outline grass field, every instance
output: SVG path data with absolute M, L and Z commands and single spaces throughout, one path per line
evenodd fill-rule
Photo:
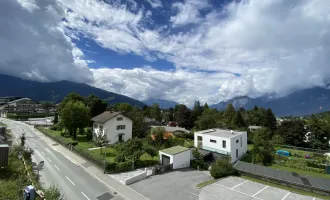
M 44 132 L 46 132 L 45 131 L 55 137 L 61 138 L 62 141 L 63 139 L 66 143 L 70 143 L 76 141 L 79 143 L 76 145 L 76 149 L 82 149 L 95 157 L 100 159 L 104 159 L 104 155 L 106 155 L 106 161 L 111 162 L 115 162 L 116 152 L 114 148 L 110 146 L 111 147 L 106 147 L 102 148 L 102 153 L 101 155 L 101 150 L 100 148 L 92 150 L 88 150 L 88 149 L 93 148 L 97 148 L 97 147 L 93 142 L 89 141 L 87 141 L 86 135 L 77 135 L 77 139 L 73 139 L 68 135 L 62 136 L 60 135 L 60 131 L 55 131 L 42 128 L 38 128 Z M 146 154 L 145 154 L 140 157 L 140 160 L 154 160 L 158 161 L 159 157 L 158 156 L 152 157 Z

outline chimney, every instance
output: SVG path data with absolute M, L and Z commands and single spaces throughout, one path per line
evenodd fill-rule
M 234 134 L 233 130 L 231 130 L 231 134 Z

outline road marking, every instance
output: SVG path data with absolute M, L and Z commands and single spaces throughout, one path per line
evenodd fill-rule
M 33 145 L 36 146 L 34 142 L 33 141 Z
M 282 199 L 283 200 L 292 192 L 288 192 Z
M 45 157 L 45 153 L 44 152 L 40 152 L 44 155 Z
M 267 186 L 266 186 L 260 190 L 251 197 L 254 197 L 261 192 L 267 188 L 269 187 Z
M 73 181 L 71 180 L 66 176 L 66 179 L 71 182 L 71 184 L 75 185 Z
M 242 194 L 256 199 L 263 200 L 263 199 L 257 197 L 253 197 L 250 195 L 246 193 L 236 190 L 226 187 L 217 183 L 214 183 L 217 185 L 226 189 L 234 191 Z
M 48 157 L 46 158 L 50 161 L 48 162 L 52 162 Z
M 130 199 L 126 197 L 126 196 L 115 189 L 111 186 L 96 175 L 92 172 L 82 165 L 78 163 L 76 164 L 79 165 L 81 167 L 87 172 L 95 178 L 102 182 L 103 184 L 108 186 L 110 188 L 115 191 L 126 199 L 130 200 Z M 51 143 L 55 142 L 49 138 L 42 133 L 36 129 L 32 128 L 34 127 L 29 127 L 33 132 L 39 136 L 41 136 L 40 138 L 46 142 L 46 144 L 48 144 L 54 151 L 54 148 Z M 126 188 L 131 190 L 132 191 L 148 200 L 150 200 L 150 199 L 137 192 L 131 188 L 127 186 L 125 186 Z M 67 158 L 73 162 L 73 159 L 69 159 L 70 158 L 69 156 L 65 156 L 62 151 L 58 150 L 59 153 L 61 153 L 61 155 L 66 157 Z M 21 123 L 23 125 L 27 125 L 21 122 L 17 122 L 17 123 Z M 83 158 L 82 157 L 76 154 L 75 155 L 77 156 L 81 158 Z M 63 148 L 65 148 L 64 146 Z
M 57 170 L 60 171 L 60 169 L 55 165 L 54 165 Z
M 88 195 L 86 195 L 82 192 L 81 193 L 87 200 L 91 200 L 86 196 Z
M 233 189 L 249 181 L 247 180 L 231 188 L 232 189 Z

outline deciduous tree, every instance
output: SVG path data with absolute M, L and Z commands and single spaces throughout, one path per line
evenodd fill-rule
M 85 104 L 90 110 L 90 116 L 93 117 L 98 115 L 106 111 L 107 106 L 107 102 L 106 102 L 103 100 L 102 100 L 95 95 L 94 94 L 90 94 L 85 100 Z
M 89 109 L 85 106 L 83 102 L 79 101 L 75 102 L 74 101 L 70 101 L 66 103 L 66 105 L 62 108 L 61 115 L 61 122 L 66 129 L 68 130 L 70 135 L 74 138 L 76 138 L 76 133 L 78 128 L 83 128 L 87 126 L 89 122 L 90 119 L 89 114 Z
M 162 119 L 161 112 L 160 108 L 158 104 L 154 103 L 150 108 L 150 113 L 151 117 L 158 121 L 161 121 Z

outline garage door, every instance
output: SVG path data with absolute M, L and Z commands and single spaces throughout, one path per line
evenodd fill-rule
M 170 157 L 165 155 L 162 155 L 162 164 L 165 165 L 169 165 L 170 163 Z

